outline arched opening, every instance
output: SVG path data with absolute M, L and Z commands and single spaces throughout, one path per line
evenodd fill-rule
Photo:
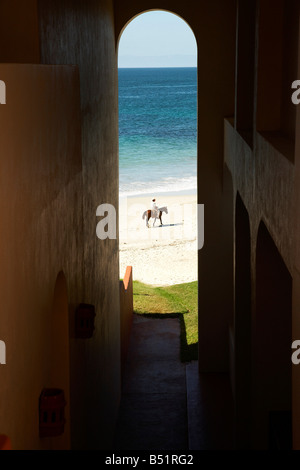
M 235 440 L 237 448 L 248 448 L 250 444 L 251 392 L 251 255 L 250 226 L 248 213 L 240 195 L 237 192 L 235 215 L 235 305 L 234 328 L 234 386 L 235 408 Z
M 253 400 L 253 442 L 255 448 L 287 449 L 291 448 L 291 420 L 290 416 L 291 406 L 292 364 L 291 360 L 292 328 L 292 278 L 275 244 L 264 223 L 261 221 L 258 232 L 256 254 L 256 309 L 253 324 L 253 376 L 252 380 Z
M 119 65 L 118 81 L 119 85 L 119 185 L 120 207 L 119 233 L 120 245 L 120 278 L 124 276 L 127 266 L 132 266 L 133 279 L 152 286 L 170 286 L 194 282 L 198 280 L 197 265 L 197 47 L 194 34 L 185 21 L 177 15 L 166 11 L 154 10 L 139 15 L 126 25 L 120 38 L 118 55 Z M 153 197 L 162 213 L 162 220 L 156 220 L 141 216 L 151 209 Z M 126 32 L 136 21 L 135 43 L 127 39 Z M 193 43 L 193 51 L 180 49 L 176 55 L 171 41 L 176 41 L 176 47 Z M 128 56 L 129 46 L 136 51 Z M 180 42 L 181 34 L 185 35 Z M 168 44 L 164 50 L 164 42 Z M 147 45 L 150 40 L 151 48 Z

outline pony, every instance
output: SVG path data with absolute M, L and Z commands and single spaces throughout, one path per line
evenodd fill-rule
M 162 214 L 163 212 L 167 214 L 168 214 L 168 210 L 166 206 L 165 206 L 158 209 L 159 214 L 157 218 L 156 211 L 154 216 L 152 210 L 147 210 L 143 213 L 142 218 L 142 219 L 146 219 L 146 227 L 150 228 L 149 227 L 149 221 L 151 217 L 154 218 L 153 226 L 153 228 L 158 217 L 160 221 L 160 225 L 164 225 L 162 223 Z

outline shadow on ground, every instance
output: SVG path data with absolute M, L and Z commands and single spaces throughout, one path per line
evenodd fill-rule
M 188 344 L 187 340 L 186 329 L 184 319 L 184 314 L 189 312 L 187 310 L 184 312 L 176 312 L 160 314 L 161 313 L 145 313 L 141 314 L 136 312 L 133 313 L 142 317 L 159 319 L 163 320 L 169 318 L 178 318 L 180 323 L 180 358 L 182 362 L 189 362 L 193 360 L 198 360 L 198 342 L 192 344 Z

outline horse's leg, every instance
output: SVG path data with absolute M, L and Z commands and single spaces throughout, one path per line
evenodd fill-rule
M 159 216 L 161 226 L 162 224 L 163 226 L 162 221 L 162 211 L 160 211 Z

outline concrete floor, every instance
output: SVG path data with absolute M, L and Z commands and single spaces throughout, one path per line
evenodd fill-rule
M 178 319 L 154 319 L 134 315 L 130 344 L 123 376 L 123 384 L 119 415 L 116 431 L 114 449 L 119 450 L 225 450 L 233 448 L 232 416 L 233 416 L 231 395 L 228 374 L 198 374 L 198 361 L 184 364 L 180 360 L 180 327 Z

